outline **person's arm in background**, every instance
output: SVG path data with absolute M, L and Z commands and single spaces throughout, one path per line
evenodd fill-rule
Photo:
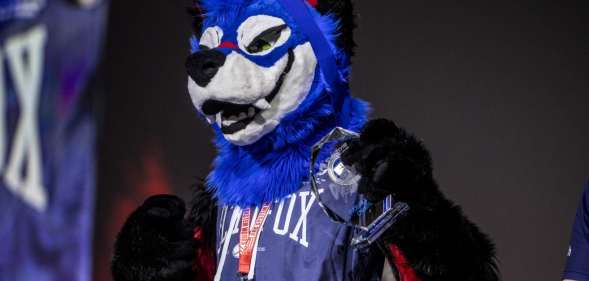
M 583 194 L 583 196 L 577 210 L 576 216 L 572 231 L 567 260 L 563 276 L 563 281 L 589 281 L 589 184 Z

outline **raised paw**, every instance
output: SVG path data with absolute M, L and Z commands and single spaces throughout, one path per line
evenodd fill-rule
M 171 280 L 193 280 L 195 275 L 192 268 L 195 257 L 197 242 L 193 240 L 193 225 L 184 219 L 186 208 L 184 202 L 177 197 L 170 195 L 157 195 L 149 198 L 130 215 L 118 236 L 115 245 L 115 249 L 111 267 L 113 275 L 115 281 L 121 281 L 136 280 L 140 281 Z
M 429 154 L 421 142 L 391 121 L 384 119 L 376 119 L 367 123 L 363 129 L 359 138 L 348 141 L 349 148 L 342 154 L 342 160 L 346 165 L 353 166 L 362 176 L 359 185 L 359 192 L 364 194 L 371 201 L 378 201 L 387 195 L 394 194 L 398 200 L 411 201 L 411 195 L 416 194 L 421 184 L 431 179 L 431 162 Z

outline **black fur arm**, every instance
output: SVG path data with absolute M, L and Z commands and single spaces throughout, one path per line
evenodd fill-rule
M 129 217 L 117 237 L 111 267 L 114 281 L 211 281 L 215 266 L 214 249 L 214 231 L 210 234 L 211 223 L 214 230 L 215 204 L 211 197 L 202 187 L 198 187 L 195 193 L 194 200 L 195 204 L 189 214 L 188 219 L 184 216 L 186 211 L 185 204 L 180 198 L 170 195 L 158 195 L 150 197 L 136 210 Z M 194 229 L 200 229 L 197 236 Z
M 342 157 L 344 163 L 355 166 L 362 176 L 359 186 L 359 192 L 364 193 L 369 200 L 377 202 L 388 194 L 392 194 L 396 200 L 408 203 L 411 208 L 407 216 L 400 220 L 386 235 L 385 242 L 395 244 L 401 250 L 419 278 L 423 281 L 472 281 L 494 281 L 499 280 L 495 259 L 494 247 L 490 239 L 463 215 L 461 209 L 443 195 L 432 177 L 432 167 L 429 153 L 420 141 L 390 121 L 383 119 L 369 121 L 362 132 L 360 138 L 349 142 L 350 147 Z
M 197 272 L 196 281 L 208 281 L 213 280 L 216 268 L 216 257 L 215 252 L 217 208 L 217 201 L 211 192 L 206 189 L 204 182 L 201 181 L 195 188 L 191 204 L 192 208 L 187 219 L 194 225 L 195 234 L 194 238 L 201 244 L 196 254 L 195 268 Z
M 194 274 L 192 266 L 195 255 L 196 244 L 192 238 L 192 227 L 184 218 L 185 208 L 184 202 L 177 197 L 170 195 L 158 195 L 150 197 L 136 210 L 129 217 L 117 237 L 111 267 L 114 281 L 119 281 L 194 280 Z

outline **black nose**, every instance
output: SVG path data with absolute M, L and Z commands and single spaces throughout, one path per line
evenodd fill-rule
M 222 52 L 215 50 L 202 50 L 204 51 L 199 51 L 193 54 L 188 57 L 185 64 L 188 74 L 194 81 L 198 85 L 202 87 L 206 86 L 216 74 L 219 68 L 224 64 L 226 57 Z

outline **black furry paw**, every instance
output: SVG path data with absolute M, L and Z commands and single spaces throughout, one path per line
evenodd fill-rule
M 421 142 L 401 128 L 397 127 L 394 122 L 384 119 L 376 119 L 367 123 L 363 129 L 359 138 L 348 142 L 349 147 L 342 156 L 343 163 L 354 167 L 362 176 L 359 185 L 359 192 L 365 195 L 368 200 L 375 202 L 379 201 L 389 194 L 393 194 L 397 200 L 409 202 L 413 201 L 419 192 L 419 188 L 432 181 L 432 173 L 431 160 L 428 152 Z
M 130 215 L 118 236 L 115 245 L 114 254 L 111 266 L 114 281 L 167 281 L 194 280 L 195 274 L 192 267 L 194 262 L 197 244 L 193 239 L 193 225 L 183 218 L 186 211 L 184 202 L 177 197 L 170 195 L 157 195 L 148 198 L 141 206 Z

